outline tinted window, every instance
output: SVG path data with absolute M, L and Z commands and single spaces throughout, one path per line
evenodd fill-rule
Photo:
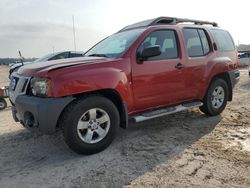
M 71 58 L 76 57 L 82 57 L 83 55 L 84 54 L 74 53 L 71 52 L 70 57 L 73 57 Z
M 159 45 L 161 49 L 161 54 L 157 56 L 148 58 L 148 60 L 153 60 L 170 59 L 177 58 L 178 56 L 178 51 L 176 37 L 175 32 L 171 30 L 159 30 L 151 33 L 150 33 L 142 43 L 138 49 L 138 51 L 142 51 L 144 49 L 150 46 L 157 45 Z
M 206 35 L 204 31 L 205 30 L 200 29 L 198 30 L 199 34 L 199 35 L 201 39 L 203 50 L 203 54 L 207 54 L 210 50 L 209 43 Z
M 213 36 L 215 40 L 217 47 L 219 51 L 234 51 L 235 49 L 234 43 L 231 36 L 230 35 L 227 31 L 220 30 L 216 30 L 215 29 L 211 30 Z
M 240 58 L 249 58 L 250 57 L 250 53 L 239 53 L 238 56 Z
M 205 33 L 202 29 L 195 29 L 187 28 L 183 30 L 183 32 L 185 40 L 186 46 L 188 53 L 189 57 L 193 57 L 202 56 L 206 55 L 210 50 L 209 44 Z
M 69 52 L 65 52 L 61 53 L 49 59 L 49 60 L 53 60 L 62 59 L 69 58 Z

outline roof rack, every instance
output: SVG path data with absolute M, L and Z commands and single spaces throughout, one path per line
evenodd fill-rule
M 159 18 L 147 20 L 130 25 L 127 26 L 121 30 L 119 32 L 123 31 L 137 28 L 146 27 L 154 25 L 159 25 L 164 24 L 171 25 L 175 25 L 179 23 L 193 23 L 197 25 L 211 25 L 215 27 L 218 27 L 218 24 L 216 22 L 212 22 L 197 20 L 183 18 L 167 17 L 157 17 Z

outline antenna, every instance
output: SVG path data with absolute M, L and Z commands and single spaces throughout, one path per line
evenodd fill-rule
M 73 30 L 74 44 L 74 49 L 76 52 L 76 46 L 75 33 L 75 29 L 74 18 L 74 14 L 72 17 L 73 26 Z

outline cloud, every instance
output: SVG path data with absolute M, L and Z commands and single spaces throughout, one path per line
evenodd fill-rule
M 52 51 L 52 48 L 54 48 L 58 51 L 66 50 L 68 49 L 72 49 L 73 43 L 72 45 L 72 40 L 73 36 L 72 29 L 70 26 L 58 23 L 42 22 L 44 23 L 27 23 L 5 24 L 1 25 L 0 40 L 0 57 L 4 57 L 11 56 L 15 55 L 18 50 L 22 51 L 28 56 L 41 56 Z
M 57 38 L 67 38 L 68 33 L 72 33 L 72 29 L 70 26 L 61 24 L 53 23 L 18 23 L 14 24 L 7 24 L 1 25 L 0 40 L 8 41 L 12 41 L 17 39 L 38 38 L 45 38 L 43 37 L 52 38 L 50 37 Z
M 1 24 L 0 41 L 0 57 L 18 57 L 18 50 L 21 50 L 23 55 L 26 57 L 39 57 L 52 52 L 53 50 L 58 51 L 74 50 L 73 31 L 72 27 L 73 26 L 61 23 L 45 22 L 24 22 L 20 23 Z M 95 44 L 97 42 L 106 36 L 92 29 L 87 27 L 76 27 L 76 43 L 77 49 L 75 50 L 85 51 Z

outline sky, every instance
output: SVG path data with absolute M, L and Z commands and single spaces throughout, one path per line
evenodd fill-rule
M 236 44 L 250 44 L 250 26 L 249 22 L 250 0 L 239 0 L 235 1 L 227 0 L 153 0 L 72 0 L 0 0 L 0 57 L 18 57 L 18 51 L 19 49 L 24 57 L 40 57 L 46 54 L 58 51 L 74 50 L 73 22 L 72 18 L 74 15 L 76 43 L 76 51 L 87 51 L 89 48 L 102 39 L 116 32 L 125 26 L 131 24 L 144 20 L 163 16 L 176 17 L 203 20 L 217 22 L 221 28 L 228 30 L 233 37 Z

